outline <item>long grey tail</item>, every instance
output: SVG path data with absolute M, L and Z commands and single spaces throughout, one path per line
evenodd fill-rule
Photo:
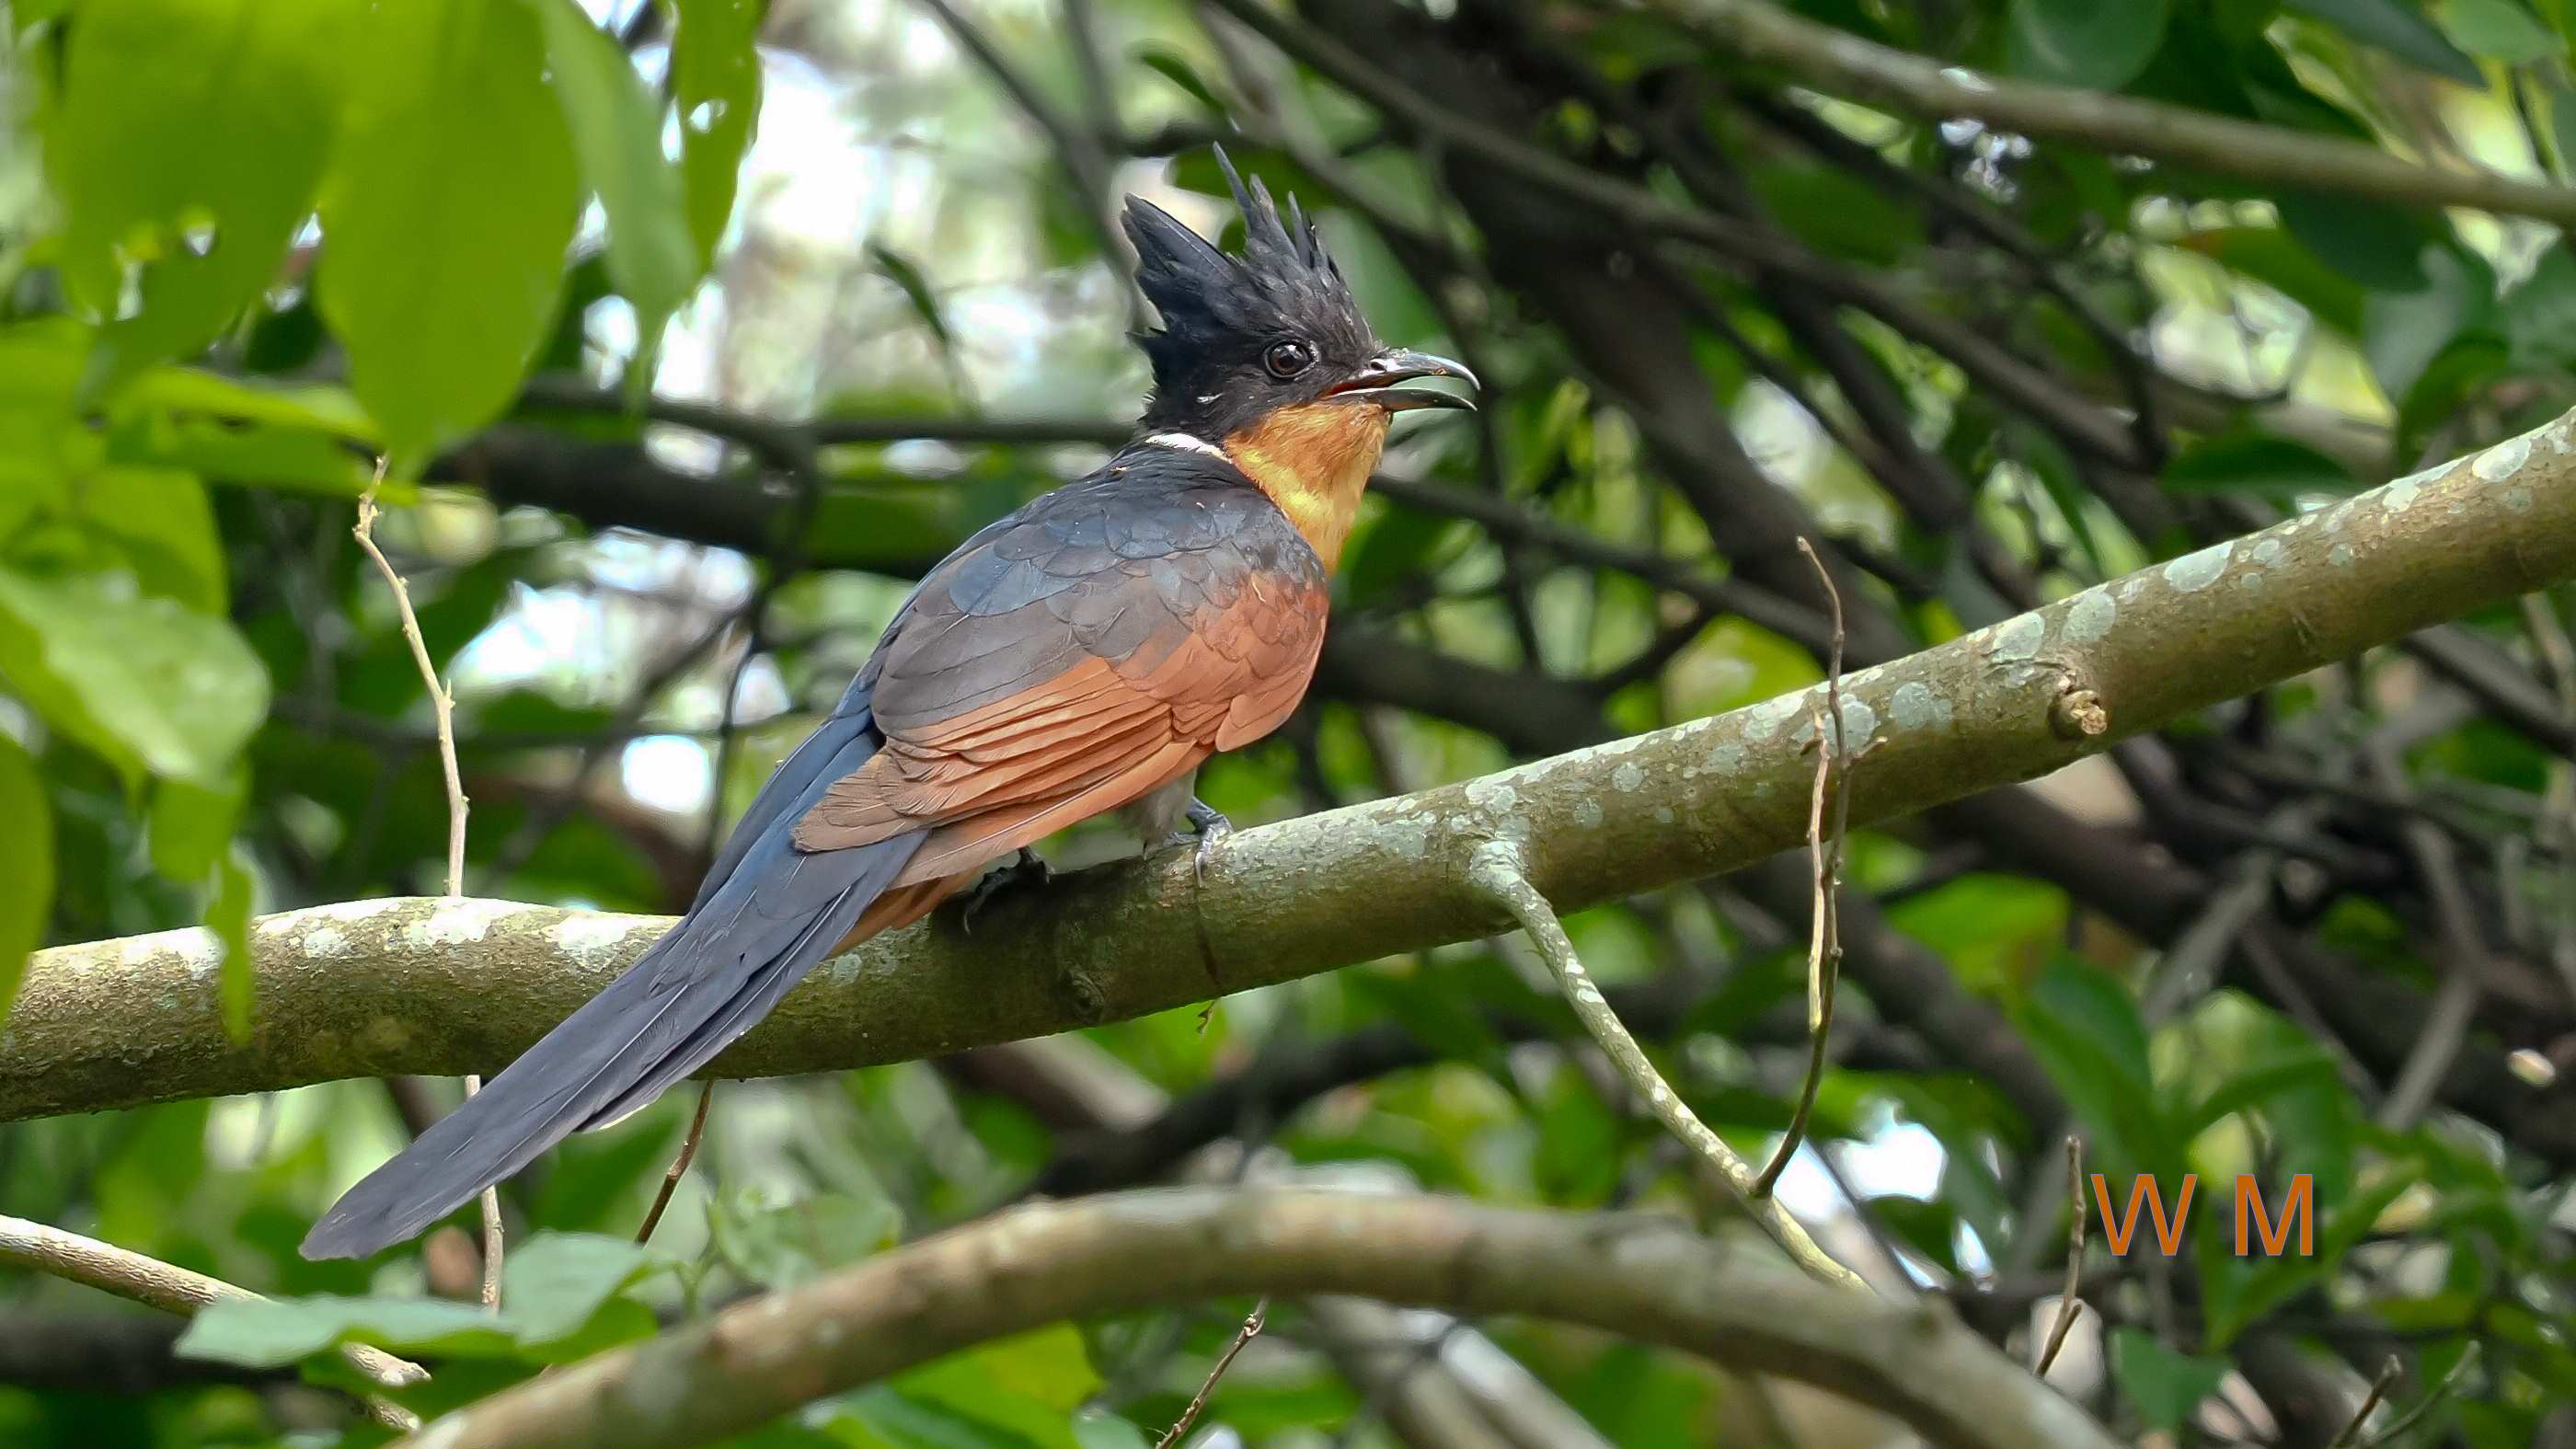
M 418 1234 L 574 1131 L 617 1121 L 711 1060 L 758 1021 L 853 928 L 864 909 L 893 883 L 920 844 L 914 835 L 849 850 L 806 854 L 789 841 L 791 826 L 831 783 L 862 765 L 880 744 L 859 690 L 853 698 L 777 771 L 730 840 L 688 914 L 630 968 L 462 1105 L 348 1192 L 317 1222 L 300 1247 L 307 1259 L 365 1256 Z

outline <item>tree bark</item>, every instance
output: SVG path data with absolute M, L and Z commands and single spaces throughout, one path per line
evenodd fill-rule
M 992 1338 L 1059 1320 L 1252 1292 L 1345 1294 L 1469 1315 L 1517 1313 L 1571 1322 L 1701 1355 L 1726 1367 L 1803 1381 L 1889 1413 L 1935 1444 L 1960 1449 L 2108 1449 L 2113 1441 L 2079 1409 L 1965 1327 L 1937 1297 L 1899 1303 L 1822 1286 L 1780 1266 L 1762 1246 L 1713 1243 L 1676 1220 L 1629 1215 L 1569 1215 L 1495 1209 L 1443 1198 L 1306 1190 L 1200 1188 L 1119 1194 L 1019 1208 L 881 1256 L 801 1288 L 744 1303 L 706 1322 L 548 1374 L 437 1421 L 403 1444 L 434 1449 L 680 1449 L 749 1429 L 801 1404 Z
M 1238 833 L 1216 851 L 1202 886 L 1182 853 L 1080 874 L 991 904 L 970 940 L 944 915 L 831 962 L 715 1067 L 720 1075 L 766 1075 L 906 1060 L 1153 1012 L 1369 959 L 1490 934 L 1503 924 L 1466 879 L 1475 848 L 1496 839 L 1518 846 L 1534 883 L 1561 909 L 1574 910 L 1757 861 L 1803 842 L 1816 688 L 1727 714 L 1530 763 L 1478 779 Z M 1870 750 L 1853 774 L 1853 823 L 1880 821 L 2039 774 L 2210 705 L 2576 574 L 2576 413 L 2523 436 L 2253 535 L 2133 574 L 1843 681 L 1844 733 Z M 234 1042 L 219 1020 L 213 938 L 192 929 L 40 952 L 0 1042 L 0 1120 L 376 1075 L 495 1071 L 609 980 L 668 923 L 489 901 L 390 900 L 328 906 L 266 918 L 253 933 L 260 987 L 253 1033 Z

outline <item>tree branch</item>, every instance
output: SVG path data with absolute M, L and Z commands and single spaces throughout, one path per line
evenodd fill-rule
M 1801 752 L 1821 688 L 1456 784 L 1238 833 L 1196 885 L 1185 853 L 1078 874 L 1045 891 L 991 902 L 970 943 L 944 917 L 879 939 L 825 967 L 717 1065 L 720 1075 L 768 1075 L 912 1059 L 1180 1006 L 1357 962 L 1492 933 L 1499 914 L 1465 879 L 1474 851 L 1491 840 L 1517 843 L 1533 885 L 1568 911 L 1747 865 L 1804 841 L 1810 765 Z M 2039 774 L 2215 703 L 2576 574 L 2576 414 L 2475 456 L 2111 583 L 1843 681 L 1843 714 L 1873 763 L 1853 779 L 1852 823 L 1860 827 Z M 0 1045 L 0 1120 L 364 1076 L 497 1069 L 602 986 L 669 923 L 488 901 L 392 900 L 318 907 L 263 919 L 253 934 L 260 1016 L 248 1041 L 230 1041 L 216 1012 L 213 938 L 195 929 L 39 952 Z M 2090 689 L 2109 718 L 2103 734 L 2059 733 L 2059 697 Z
M 1491 840 L 1478 848 L 1469 866 L 1469 883 L 1514 919 L 1530 939 L 1567 998 L 1571 1009 L 1651 1113 L 1691 1152 L 1715 1170 L 1765 1232 L 1811 1277 L 1838 1287 L 1866 1292 L 1866 1281 L 1824 1252 L 1757 1179 L 1754 1170 L 1716 1135 L 1666 1081 L 1612 1009 L 1582 963 L 1549 901 L 1529 882 L 1516 846 Z
M 2116 155 L 2131 155 L 2295 190 L 2335 192 L 2418 207 L 2455 206 L 2576 226 L 2576 190 L 2476 171 L 2435 168 L 2407 161 L 2367 143 L 2286 130 L 2127 97 L 1993 77 L 1872 43 L 1860 36 L 1790 15 L 1764 0 L 1649 0 L 1649 7 L 1715 49 L 1780 67 L 1800 82 L 1929 121 L 1965 118 L 2029 137 L 2063 141 Z
M 1247 1293 L 1351 1294 L 1467 1315 L 1511 1312 L 1572 1322 L 1818 1386 L 1894 1415 L 1934 1444 L 1965 1449 L 2107 1449 L 2112 1441 L 2080 1411 L 1971 1332 L 1934 1299 L 1903 1305 L 1816 1284 L 1776 1267 L 1765 1252 L 1711 1243 L 1669 1219 L 1511 1212 L 1441 1198 L 1308 1190 L 1195 1189 L 1124 1194 L 1016 1209 L 876 1258 L 805 1287 L 736 1306 L 708 1322 L 532 1380 L 440 1421 L 405 1443 L 413 1449 L 518 1449 L 540 1443 L 561 1448 L 678 1449 L 748 1429 L 815 1397 L 869 1382 L 956 1349 L 1056 1320 Z
M 250 1290 L 83 1236 L 19 1218 L 0 1216 L 0 1262 L 76 1282 L 186 1318 L 218 1300 L 260 1298 Z M 417 1365 L 363 1344 L 341 1350 L 349 1363 L 368 1380 L 390 1389 L 423 1382 L 429 1375 Z M 404 1430 L 418 1425 L 411 1413 L 387 1402 L 370 1399 L 368 1413 L 385 1426 Z

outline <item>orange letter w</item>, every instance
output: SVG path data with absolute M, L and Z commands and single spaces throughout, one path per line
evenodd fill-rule
M 2144 1174 L 2134 1178 L 2125 1214 L 2114 1215 L 2110 1205 L 2105 1176 L 2098 1172 L 2090 1175 L 2108 1246 L 2113 1256 L 2126 1256 L 2143 1201 L 2152 1213 L 2157 1247 L 2167 1258 L 2179 1254 L 2182 1233 L 2196 1187 L 2196 1174 L 2187 1173 L 2170 1217 L 2152 1179 Z

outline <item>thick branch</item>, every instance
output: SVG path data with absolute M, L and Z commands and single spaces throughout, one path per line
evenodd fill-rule
M 2438 168 L 2414 163 L 2362 142 L 2294 131 L 2105 93 L 2011 80 L 1967 71 L 1788 14 L 1766 0 L 1650 0 L 1650 6 L 1716 48 L 1779 67 L 1803 83 L 1928 120 L 1975 119 L 1995 128 L 2297 190 L 2335 192 L 2412 206 L 2455 206 L 2576 226 L 2576 190 L 2473 170 Z
M 407 1443 L 444 1449 L 586 1448 L 679 1449 L 748 1429 L 808 1401 L 991 1338 L 1061 1319 L 1259 1292 L 1354 1295 L 1465 1314 L 1513 1313 L 1557 1319 L 1691 1352 L 1738 1370 L 1776 1374 L 1825 1388 L 1898 1417 L 1934 1444 L 1980 1449 L 2109 1449 L 2102 1429 L 1927 1298 L 1904 1306 L 1816 1284 L 1778 1267 L 1765 1250 L 1715 1245 L 1668 1219 L 1510 1212 L 1448 1199 L 1305 1190 L 1198 1189 L 1124 1194 L 1017 1209 L 882 1256 L 806 1287 L 746 1303 L 700 1325 L 533 1380 L 436 1423 Z
M 1494 933 L 1504 923 L 1466 877 L 1476 848 L 1499 839 L 1519 846 L 1532 884 L 1567 911 L 1746 865 L 1803 842 L 1815 690 L 1453 785 L 1239 833 L 1214 853 L 1204 886 L 1194 886 L 1185 854 L 1090 872 L 988 907 L 970 943 L 943 916 L 831 962 L 717 1065 L 723 1074 L 757 1076 L 911 1059 L 1156 1011 L 1360 961 Z M 2103 586 L 1843 681 L 1844 733 L 1872 762 L 1853 782 L 1852 823 L 1864 825 L 2046 772 L 2113 742 L 2429 625 L 2576 576 L 2576 415 L 2457 463 Z M 196 930 L 40 952 L 0 1044 L 0 1119 L 404 1072 L 495 1070 L 597 990 L 668 923 L 491 902 L 374 901 L 268 917 L 255 931 L 260 1017 L 246 1042 L 228 1039 L 215 1007 L 216 946 Z M 2058 700 L 2089 688 L 2109 718 L 2106 732 L 2060 734 Z

